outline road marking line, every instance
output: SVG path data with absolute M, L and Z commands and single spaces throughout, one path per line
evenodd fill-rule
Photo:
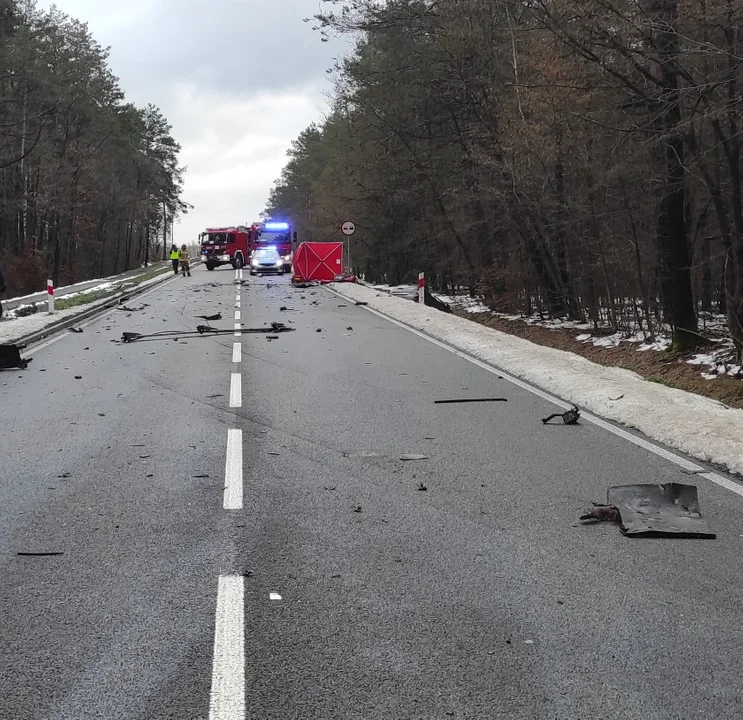
M 238 429 L 228 429 L 225 471 L 225 481 L 223 507 L 229 510 L 238 510 L 243 508 L 243 453 L 242 430 Z
M 239 308 L 241 307 L 241 302 L 238 298 L 238 300 L 236 300 L 236 307 Z
M 232 361 L 234 363 L 241 363 L 241 343 L 235 342 L 233 344 Z
M 244 720 L 246 716 L 245 699 L 244 612 L 244 577 L 235 575 L 221 575 L 219 580 L 215 619 L 215 627 L 211 691 L 210 698 L 209 720 Z
M 237 321 L 241 320 L 241 311 L 239 310 L 235 310 L 235 320 Z
M 702 477 L 726 489 L 743 497 L 743 486 L 719 474 L 708 471 L 701 466 L 677 454 L 611 424 L 603 419 L 581 410 L 581 418 L 688 471 L 693 472 L 695 476 Z M 512 376 L 507 373 L 431 336 L 368 306 L 363 306 L 364 309 L 472 363 L 493 374 L 501 376 L 505 380 L 566 410 L 574 406 L 542 390 Z M 348 299 L 347 297 L 328 287 L 329 292 L 341 298 Z
M 273 592 L 272 591 L 269 595 L 270 600 L 282 600 L 282 598 L 280 594 Z
M 239 270 L 239 279 L 242 280 L 243 278 L 243 270 L 241 267 Z
M 230 390 L 229 405 L 232 408 L 238 408 L 242 406 L 242 398 L 241 375 L 240 373 L 232 373 L 231 376 Z
M 237 338 L 241 336 L 241 323 L 236 322 L 234 325 L 234 330 L 235 330 L 234 334 Z

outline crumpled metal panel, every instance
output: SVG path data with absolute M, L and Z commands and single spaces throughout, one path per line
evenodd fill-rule
M 696 486 L 677 483 L 639 484 L 610 487 L 607 493 L 607 503 L 616 507 L 620 512 L 622 529 L 627 535 L 651 537 L 672 537 L 707 538 L 715 539 L 716 535 L 701 516 Z

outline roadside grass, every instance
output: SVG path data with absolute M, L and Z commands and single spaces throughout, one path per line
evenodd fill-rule
M 152 279 L 172 270 L 169 266 L 160 266 L 162 267 L 153 268 L 146 271 L 139 275 L 116 284 L 108 288 L 79 294 L 72 297 L 62 297 L 55 301 L 55 310 L 63 310 L 93 303 L 107 298 L 137 286 L 142 283 Z

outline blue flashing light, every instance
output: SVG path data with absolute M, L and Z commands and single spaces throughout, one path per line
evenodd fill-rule
M 289 230 L 289 223 L 285 222 L 269 222 L 264 224 L 263 229 L 271 231 L 278 230 Z

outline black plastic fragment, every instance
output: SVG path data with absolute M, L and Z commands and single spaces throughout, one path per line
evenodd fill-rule
M 507 402 L 507 398 L 494 397 L 496 398 L 465 398 L 453 399 L 435 400 L 433 404 L 445 404 L 464 403 L 487 402 Z
M 0 369 L 16 369 L 14 368 L 25 369 L 32 358 L 26 359 L 21 357 L 20 351 L 25 349 L 26 345 L 7 344 L 9 345 L 0 345 Z
M 553 418 L 561 417 L 565 425 L 573 425 L 577 424 L 580 417 L 580 411 L 577 406 L 573 406 L 571 409 L 563 413 L 554 413 L 547 417 L 542 419 L 543 424 L 548 424 Z

